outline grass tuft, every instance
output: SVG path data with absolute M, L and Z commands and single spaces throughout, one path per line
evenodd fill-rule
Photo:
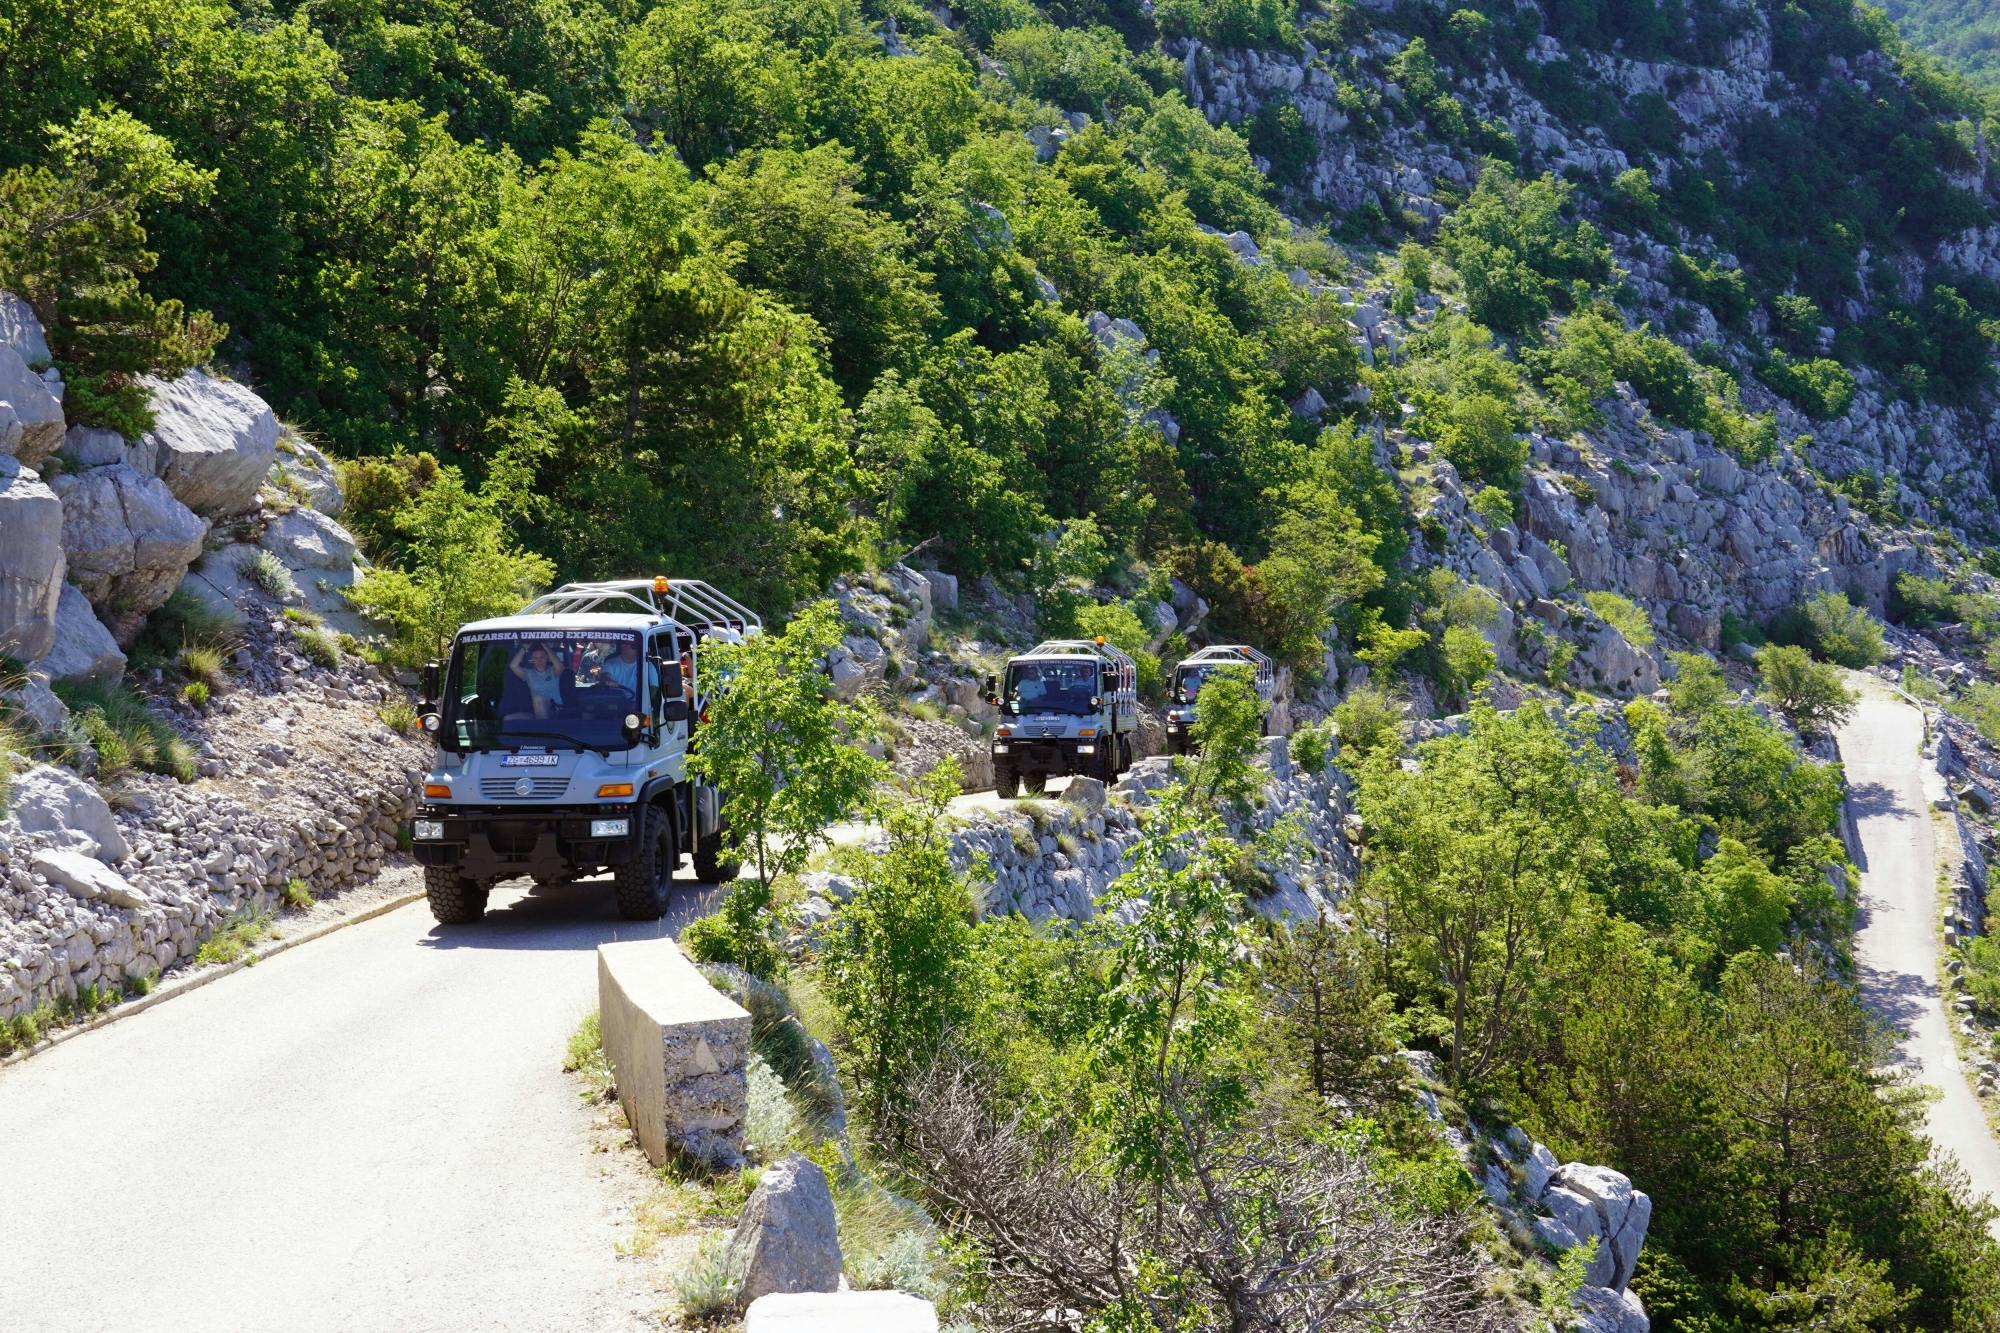
M 270 913 L 247 911 L 232 918 L 197 949 L 194 962 L 198 965 L 233 963 L 250 953 L 258 943 L 277 934 L 270 926 Z
M 675 1282 L 675 1293 L 683 1318 L 698 1322 L 716 1321 L 735 1312 L 740 1285 L 727 1262 L 727 1243 L 720 1232 L 705 1235 L 685 1268 Z
M 601 1100 L 609 1097 L 614 1089 L 613 1073 L 602 1047 L 600 1016 L 594 1009 L 583 1018 L 568 1039 L 562 1069 L 577 1076 L 583 1087 L 580 1094 L 587 1100 Z
M 195 779 L 196 755 L 192 747 L 129 686 L 115 681 L 57 682 L 53 689 L 72 712 L 77 725 L 98 756 L 97 776 L 112 781 L 136 770 L 164 773 L 187 783 Z
M 286 909 L 300 911 L 307 910 L 315 906 L 316 900 L 307 883 L 302 878 L 294 877 L 289 879 L 281 891 L 281 901 Z
M 294 635 L 301 654 L 317 666 L 328 669 L 338 668 L 340 651 L 338 641 L 324 628 L 301 628 Z
M 276 600 L 287 601 L 300 596 L 300 590 L 290 571 L 276 555 L 269 551 L 260 550 L 238 561 L 238 571 L 248 582 Z

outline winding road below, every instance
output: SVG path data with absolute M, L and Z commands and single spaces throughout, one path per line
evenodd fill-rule
M 1919 709 L 1874 678 L 1852 673 L 1848 679 L 1861 695 L 1856 711 L 1837 736 L 1859 838 L 1858 858 L 1862 872 L 1855 954 L 1859 986 L 1865 1002 L 1897 1029 L 1896 1060 L 1917 1081 L 1942 1093 L 1928 1108 L 1926 1129 L 1935 1149 L 1956 1159 L 1968 1174 L 1974 1191 L 2000 1203 L 2000 1149 L 1961 1065 L 1939 991 L 1940 958 L 1938 869 L 1930 803 L 1923 779 L 1924 720 Z
M 604 884 L 530 893 L 524 883 L 497 889 L 488 918 L 474 927 L 438 929 L 421 901 L 357 924 L 0 1071 L 0 1328 L 22 1330 L 609 1330 L 636 1327 L 657 1302 L 614 1251 L 629 1221 L 627 1199 L 589 1148 L 585 1109 L 561 1065 L 566 1037 L 596 1000 L 594 949 L 601 942 L 677 929 L 714 895 L 687 880 L 664 924 L 619 921 Z

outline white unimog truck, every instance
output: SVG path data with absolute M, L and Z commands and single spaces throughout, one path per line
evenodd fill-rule
M 1008 662 L 1003 678 L 987 677 L 985 696 L 1001 710 L 991 747 L 996 792 L 1003 796 L 1040 794 L 1049 777 L 1080 775 L 1110 781 L 1131 765 L 1138 720 L 1137 673 L 1132 657 L 1100 639 L 1048 640 Z
M 1193 744 L 1192 729 L 1197 713 L 1196 705 L 1202 685 L 1219 670 L 1228 667 L 1248 667 L 1252 669 L 1255 690 L 1265 709 L 1263 729 L 1266 735 L 1272 731 L 1272 711 L 1276 690 L 1276 678 L 1272 660 L 1265 653 L 1246 645 L 1220 645 L 1204 648 L 1183 659 L 1176 665 L 1170 681 L 1166 722 L 1168 751 L 1174 754 L 1188 754 Z
M 458 630 L 449 659 L 425 668 L 423 722 L 440 750 L 413 822 L 412 850 L 424 869 L 428 902 L 439 923 L 464 924 L 482 917 L 493 882 L 519 876 L 558 885 L 606 868 L 613 871 L 617 909 L 628 920 L 656 919 L 667 910 L 675 868 L 686 853 L 703 881 L 716 879 L 722 832 L 719 793 L 686 774 L 690 737 L 717 682 L 703 664 L 704 647 L 762 631 L 756 614 L 703 582 L 663 578 L 570 584 L 535 600 L 519 614 L 470 623 Z

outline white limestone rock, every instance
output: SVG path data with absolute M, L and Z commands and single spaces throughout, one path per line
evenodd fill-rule
M 13 458 L 0 455 L 0 655 L 31 662 L 48 652 L 55 641 L 55 619 L 65 563 L 62 541 L 63 509 L 56 495 L 36 473 Z
M 124 859 L 130 848 L 105 800 L 94 787 L 67 768 L 40 764 L 15 778 L 10 801 L 10 822 L 24 832 L 51 835 L 61 846 L 111 863 Z
M 112 634 L 98 618 L 88 599 L 73 584 L 65 583 L 61 587 L 56 611 L 54 640 L 50 649 L 32 664 L 33 669 L 54 681 L 81 681 L 119 678 L 125 670 L 126 658 Z
M 208 525 L 172 493 L 166 483 L 123 462 L 57 478 L 50 486 L 63 501 L 63 543 L 70 579 L 99 610 L 121 643 L 129 643 L 143 624 L 146 615 L 166 601 L 201 552 Z
M 771 1293 L 830 1292 L 838 1290 L 844 1264 L 838 1240 L 836 1215 L 826 1177 L 816 1164 L 794 1152 L 766 1171 L 745 1206 L 724 1259 L 730 1271 L 740 1279 L 740 1299 L 749 1304 Z
M 155 449 L 157 473 L 176 498 L 196 513 L 209 518 L 229 517 L 254 509 L 258 491 L 277 456 L 279 425 L 270 407 L 246 386 L 214 377 L 201 370 L 191 370 L 172 382 L 148 378 L 142 381 L 151 389 L 154 426 L 144 439 Z
M 51 360 L 51 353 L 40 321 L 26 301 L 10 292 L 0 291 L 0 344 L 12 349 L 31 367 L 45 364 Z
M 0 401 L 8 404 L 20 426 L 18 435 L 10 428 L 7 434 L 15 440 L 12 451 L 26 467 L 38 468 L 62 445 L 66 427 L 61 402 L 45 379 L 31 369 L 19 352 L 9 345 L 0 345 Z
M 81 898 L 108 903 L 117 907 L 136 909 L 146 905 L 147 899 L 122 876 L 95 857 L 74 851 L 50 850 L 35 854 L 32 860 L 32 869 L 54 884 Z

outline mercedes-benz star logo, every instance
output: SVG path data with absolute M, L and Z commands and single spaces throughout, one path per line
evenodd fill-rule
M 530 778 L 522 777 L 513 785 L 516 796 L 527 797 L 532 793 L 533 784 Z

